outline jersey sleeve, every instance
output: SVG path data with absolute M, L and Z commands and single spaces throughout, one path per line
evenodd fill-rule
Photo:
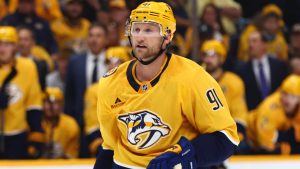
M 239 79 L 234 81 L 235 85 L 235 87 L 229 101 L 229 108 L 232 116 L 236 122 L 242 124 L 240 125 L 246 126 L 247 110 L 247 108 L 245 98 L 244 86 L 243 82 Z
M 66 155 L 71 158 L 77 158 L 79 153 L 79 143 L 80 139 L 79 141 L 80 132 L 79 127 L 75 121 L 76 120 L 72 121 L 73 122 L 68 125 L 72 126 L 72 130 L 69 131 L 71 132 L 70 137 L 68 143 L 66 146 L 67 146 L 65 150 Z
M 114 150 L 114 146 L 116 145 L 118 132 L 117 127 L 115 115 L 111 112 L 109 104 L 106 102 L 105 98 L 110 96 L 106 94 L 110 92 L 106 90 L 106 86 L 105 79 L 102 78 L 99 83 L 98 87 L 97 106 L 97 114 L 100 128 L 100 132 L 102 136 L 103 141 L 102 146 L 104 150 Z
M 195 72 L 190 79 L 190 83 L 186 83 L 188 86 L 183 87 L 185 88 L 183 99 L 183 104 L 182 106 L 183 112 L 188 120 L 193 126 L 194 128 L 198 130 L 200 134 L 204 134 L 211 133 L 218 131 L 223 133 L 233 144 L 238 145 L 239 141 L 236 124 L 231 115 L 224 95 L 220 87 L 216 81 L 206 72 L 201 68 L 200 70 Z
M 84 111 L 85 129 L 86 134 L 88 135 L 92 133 L 96 130 L 99 130 L 99 124 L 97 118 L 95 118 L 95 117 L 97 113 L 97 84 L 95 84 L 88 88 L 85 95 L 84 102 L 85 107 Z
M 271 151 L 275 149 L 276 148 L 275 145 L 277 137 L 276 135 L 277 135 L 276 123 L 273 119 L 273 118 L 268 115 L 270 113 L 262 112 L 260 111 L 268 111 L 268 109 L 264 106 L 258 109 L 256 113 L 258 113 L 256 126 L 255 126 L 257 133 L 257 138 L 256 138 L 261 148 Z

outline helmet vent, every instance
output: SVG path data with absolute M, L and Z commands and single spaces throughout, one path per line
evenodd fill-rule
M 162 15 L 163 18 L 169 20 L 170 20 L 170 17 L 166 16 L 167 15 Z
M 149 15 L 155 16 L 159 16 L 159 13 L 153 12 L 149 12 Z

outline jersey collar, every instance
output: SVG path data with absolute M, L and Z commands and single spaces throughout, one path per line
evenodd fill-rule
M 141 93 L 145 92 L 156 85 L 158 82 L 163 72 L 164 72 L 168 65 L 172 55 L 171 53 L 165 53 L 167 54 L 167 58 L 164 64 L 162 69 L 158 75 L 155 78 L 148 82 L 139 82 L 136 77 L 135 74 L 135 68 L 137 61 L 138 60 L 135 60 L 131 61 L 128 67 L 126 72 L 127 78 L 128 81 L 132 88 L 137 92 Z

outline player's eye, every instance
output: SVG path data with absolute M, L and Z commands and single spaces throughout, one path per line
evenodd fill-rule
M 140 28 L 134 28 L 133 31 L 133 33 L 139 33 L 140 32 Z
M 154 32 L 149 28 L 144 31 L 147 33 L 149 33 Z

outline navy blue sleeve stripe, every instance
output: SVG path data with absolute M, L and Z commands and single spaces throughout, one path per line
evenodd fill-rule
M 216 132 L 208 134 L 203 134 L 197 137 L 196 139 L 192 140 L 192 143 L 195 149 L 197 163 L 199 167 L 205 167 L 214 165 L 222 163 L 225 160 L 232 155 L 237 147 L 224 133 L 220 132 Z
M 105 150 L 101 147 L 103 146 L 99 146 L 98 151 L 99 151 L 97 157 L 96 156 L 96 161 L 94 165 L 94 169 L 111 169 L 113 165 L 113 156 L 114 152 L 111 150 Z
M 38 132 L 42 132 L 43 130 L 41 124 L 43 114 L 41 110 L 35 109 L 29 109 L 31 110 L 27 110 L 27 116 L 26 114 L 27 121 L 31 131 Z
M 96 139 L 101 137 L 101 134 L 99 129 L 96 130 L 88 135 L 87 134 L 87 139 L 89 144 L 95 140 Z
M 237 130 L 238 132 L 244 134 L 242 135 L 246 135 L 246 130 L 245 126 L 238 122 L 236 122 L 237 128 Z

